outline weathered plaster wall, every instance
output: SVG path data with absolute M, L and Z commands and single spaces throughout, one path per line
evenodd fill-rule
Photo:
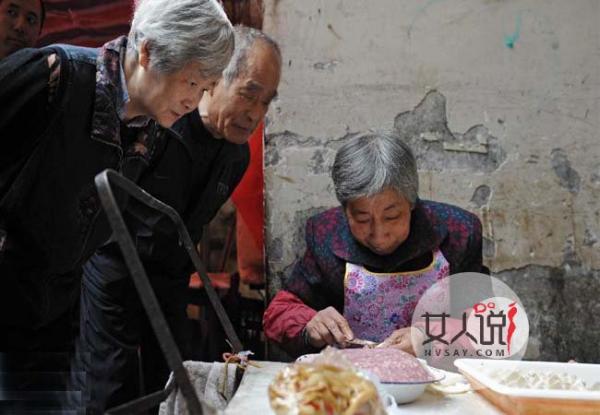
M 409 136 L 420 165 L 421 196 L 462 206 L 479 215 L 483 223 L 485 236 L 484 256 L 493 272 L 510 283 L 528 308 L 532 333 L 528 358 L 563 359 L 573 356 L 583 360 L 600 362 L 600 326 L 595 317 L 600 313 L 600 3 L 594 0 L 552 1 L 516 0 L 413 1 L 383 0 L 265 0 L 264 28 L 282 44 L 285 65 L 279 99 L 270 112 L 266 140 L 265 171 L 266 180 L 268 277 L 271 294 L 279 288 L 280 280 L 303 250 L 303 223 L 309 215 L 336 204 L 328 172 L 337 147 L 351 134 L 374 128 L 394 128 Z

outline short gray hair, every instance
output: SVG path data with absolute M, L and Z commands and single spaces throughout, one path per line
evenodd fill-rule
M 168 73 L 174 72 L 191 62 L 197 62 L 201 64 L 202 75 L 206 77 L 219 76 L 230 60 L 234 47 L 234 39 L 233 28 L 221 6 L 216 0 L 138 0 L 131 25 L 128 44 L 131 49 L 137 54 L 143 41 L 148 41 L 148 47 L 150 51 L 150 66 L 159 72 Z
M 275 40 L 260 30 L 241 25 L 237 25 L 234 29 L 235 37 L 235 49 L 232 57 L 229 63 L 223 72 L 223 79 L 227 85 L 244 73 L 247 68 L 248 52 L 257 41 L 263 42 L 264 45 L 270 48 L 278 57 L 281 64 L 281 52 L 279 46 Z
M 364 133 L 351 137 L 337 152 L 332 170 L 332 175 L 337 199 L 344 206 L 350 201 L 362 197 L 370 197 L 389 188 L 394 189 L 404 196 L 413 208 L 418 198 L 418 177 L 416 161 L 411 149 L 401 138 L 390 132 L 377 130 Z

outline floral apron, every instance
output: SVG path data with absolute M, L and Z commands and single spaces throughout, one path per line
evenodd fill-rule
M 358 265 L 347 263 L 344 281 L 344 316 L 348 322 L 356 338 L 380 342 L 384 340 L 396 329 L 411 326 L 412 316 L 418 301 L 427 289 L 435 283 L 449 275 L 449 263 L 438 248 L 433 254 L 433 262 L 427 267 L 420 270 L 401 273 L 373 273 Z

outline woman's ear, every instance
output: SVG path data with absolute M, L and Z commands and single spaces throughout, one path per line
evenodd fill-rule
M 417 197 L 414 202 L 414 203 L 411 204 L 411 206 L 410 210 L 413 211 L 416 207 L 420 201 L 419 197 Z
M 349 219 L 351 217 L 351 213 L 350 208 L 348 203 L 347 202 L 342 204 L 342 209 L 346 217 L 346 219 Z
M 144 68 L 144 69 L 148 70 L 150 66 L 150 60 L 151 56 L 150 55 L 149 42 L 145 39 L 140 46 L 140 50 L 138 56 L 138 64 Z

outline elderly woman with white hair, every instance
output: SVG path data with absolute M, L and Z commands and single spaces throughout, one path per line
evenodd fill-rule
M 157 154 L 158 143 L 166 137 L 161 127 L 169 127 L 185 114 L 196 109 L 202 96 L 219 78 L 231 57 L 234 47 L 233 28 L 217 0 L 144 0 L 137 3 L 129 35 L 120 37 L 97 49 L 63 45 L 53 45 L 40 49 L 23 49 L 0 61 L 0 276 L 0 352 L 25 352 L 24 363 L 30 367 L 35 352 L 64 350 L 69 348 L 71 320 L 68 310 L 75 306 L 80 284 L 80 265 L 110 236 L 94 186 L 94 176 L 107 168 L 113 168 L 134 181 Z M 19 366 L 13 358 L 10 365 Z
M 413 353 L 410 324 L 416 303 L 425 290 L 439 280 L 458 272 L 487 272 L 482 263 L 481 223 L 476 216 L 455 206 L 419 199 L 417 165 L 411 149 L 399 138 L 384 132 L 370 132 L 350 138 L 337 152 L 331 173 L 337 198 L 341 205 L 309 218 L 306 225 L 306 251 L 266 310 L 264 317 L 265 335 L 295 356 L 329 345 L 344 345 L 355 338 L 380 342 Z

